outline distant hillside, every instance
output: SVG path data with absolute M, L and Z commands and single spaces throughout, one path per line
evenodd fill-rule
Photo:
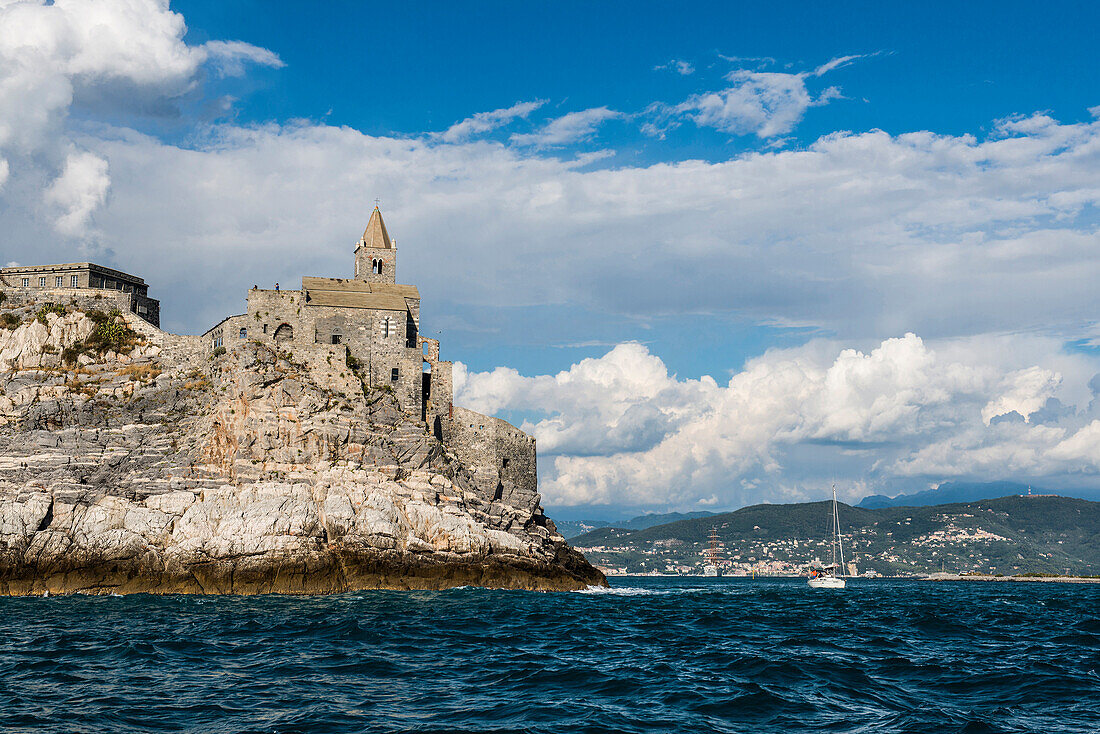
M 715 515 L 716 513 L 703 511 L 686 513 L 670 513 L 641 515 L 625 521 L 556 521 L 556 526 L 567 540 L 584 534 L 596 529 L 611 527 L 621 529 L 644 529 L 655 526 L 686 519 L 691 519 Z
M 575 521 L 565 520 L 555 520 L 555 525 L 559 531 L 567 540 L 584 534 L 596 529 L 610 526 L 609 521 L 580 520 Z
M 1027 494 L 1029 485 L 1015 482 L 1000 481 L 980 483 L 947 482 L 934 489 L 907 495 L 901 495 L 892 498 L 884 495 L 874 495 L 866 497 L 858 503 L 859 507 L 874 509 L 878 508 L 907 506 L 911 507 L 975 501 L 1015 495 Z M 1051 494 L 1100 502 L 1100 490 L 1052 490 L 1031 486 L 1032 494 Z
M 992 573 L 1100 573 L 1100 503 L 1070 498 L 1009 496 L 997 499 L 932 506 L 870 509 L 840 505 L 840 519 L 848 558 L 854 557 L 861 571 L 871 569 L 886 574 L 939 571 L 980 571 Z M 701 570 L 711 529 L 717 528 L 723 562 L 731 572 L 800 573 L 814 557 L 828 558 L 829 501 L 787 505 L 756 505 L 733 512 L 679 521 L 643 529 L 598 528 L 570 541 L 593 563 L 615 571 L 637 573 L 651 571 L 691 573 Z

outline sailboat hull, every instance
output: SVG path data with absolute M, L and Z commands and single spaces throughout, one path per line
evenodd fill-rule
M 843 578 L 828 576 L 821 576 L 807 580 L 808 585 L 813 588 L 846 588 L 846 583 Z

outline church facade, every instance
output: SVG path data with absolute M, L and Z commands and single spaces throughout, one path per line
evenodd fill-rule
M 354 278 L 303 277 L 300 290 L 270 290 L 254 288 L 248 292 L 246 313 L 225 318 L 204 334 L 211 350 L 250 340 L 265 342 L 285 351 L 320 348 L 329 353 L 343 349 L 349 366 L 361 372 L 372 388 L 391 388 L 405 412 L 416 413 L 440 434 L 443 420 L 453 418 L 452 362 L 440 360 L 439 342 L 420 335 L 420 294 L 415 286 L 396 283 L 397 243 L 390 238 L 380 211 L 376 206 L 354 251 Z

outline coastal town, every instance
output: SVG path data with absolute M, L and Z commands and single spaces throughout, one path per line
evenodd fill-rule
M 960 574 L 1016 574 L 1033 572 L 1054 573 L 1096 573 L 1096 558 L 1082 556 L 1074 529 L 1045 528 L 1026 536 L 1011 529 L 1014 509 L 995 506 L 1008 498 L 975 504 L 970 510 L 946 512 L 935 507 L 909 508 L 891 511 L 889 519 L 874 520 L 845 530 L 844 543 L 847 574 L 874 577 L 950 572 Z M 578 550 L 608 576 L 635 575 L 702 576 L 710 563 L 724 576 L 802 576 L 812 561 L 829 558 L 829 542 L 824 532 L 779 534 L 759 524 L 745 525 L 733 521 L 738 512 L 701 520 L 673 523 L 640 531 L 602 528 L 572 539 Z M 806 505 L 772 506 L 772 514 Z M 708 537 L 711 533 L 721 539 L 716 550 Z M 1023 510 L 1043 508 L 1022 503 Z M 1079 502 L 1054 497 L 1051 502 Z

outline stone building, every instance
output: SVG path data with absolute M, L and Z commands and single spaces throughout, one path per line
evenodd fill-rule
M 122 310 L 130 311 L 154 326 L 159 327 L 160 301 L 148 297 L 148 286 L 142 278 L 91 263 L 71 263 L 64 264 L 0 268 L 0 288 L 19 294 L 47 299 L 53 298 L 62 303 L 69 299 L 91 295 L 108 296 Z
M 210 350 L 227 349 L 246 340 L 258 340 L 295 355 L 298 359 L 343 362 L 360 373 L 372 388 L 391 389 L 405 412 L 417 416 L 473 470 L 476 483 L 496 500 L 515 506 L 538 502 L 534 439 L 505 421 L 453 406 L 452 362 L 440 360 L 440 342 L 421 336 L 420 294 L 416 286 L 396 283 L 397 249 L 376 206 L 354 251 L 354 276 L 350 278 L 303 277 L 300 290 L 275 290 L 254 288 L 248 291 L 246 313 L 223 319 L 203 335 Z

